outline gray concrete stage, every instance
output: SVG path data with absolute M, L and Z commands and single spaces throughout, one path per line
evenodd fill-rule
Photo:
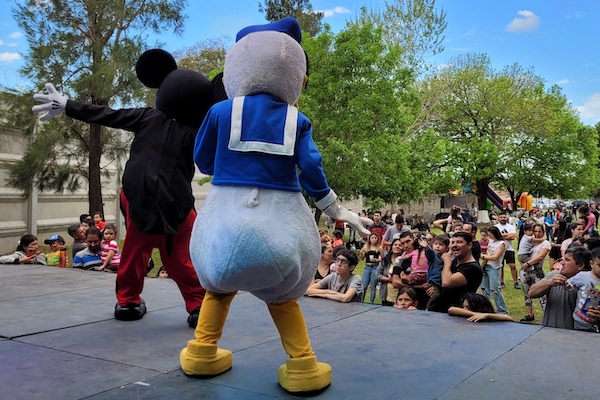
M 168 279 L 146 279 L 144 295 L 149 312 L 141 321 L 121 322 L 113 319 L 115 274 L 36 266 L 0 265 L 0 399 L 249 399 L 292 398 L 276 384 L 276 370 L 287 359 L 265 305 L 247 293 L 241 293 L 234 299 L 220 346 L 234 352 L 234 367 L 229 371 L 213 379 L 199 380 L 186 377 L 179 369 L 179 352 L 194 335 L 187 323 L 182 299 L 174 282 Z M 318 397 L 327 399 L 600 399 L 600 388 L 595 377 L 600 369 L 600 358 L 597 351 L 600 335 L 512 323 L 468 323 L 465 319 L 421 311 L 409 311 L 362 304 L 342 304 L 322 299 L 302 298 L 300 302 L 306 316 L 313 345 L 319 359 L 333 366 L 333 384 Z

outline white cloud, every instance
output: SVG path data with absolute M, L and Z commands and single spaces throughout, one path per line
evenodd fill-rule
M 580 114 L 583 119 L 600 119 L 600 93 L 594 93 L 593 95 L 587 98 L 583 106 L 577 106 L 576 108 Z
M 572 82 L 567 79 L 562 79 L 556 82 L 556 84 L 560 85 L 564 85 L 569 83 Z
M 536 15 L 532 12 L 528 10 L 521 10 L 517 12 L 518 16 L 514 19 L 506 26 L 505 30 L 509 32 L 532 32 L 537 30 L 540 24 L 541 19 Z
M 341 6 L 337 6 L 332 9 L 324 10 L 316 10 L 317 12 L 321 12 L 323 13 L 325 18 L 331 17 L 335 15 L 336 14 L 347 14 L 351 13 L 351 10 L 345 7 Z
M 567 14 L 565 18 L 568 19 L 576 19 L 583 18 L 583 13 L 581 12 L 571 12 Z
M 17 60 L 21 58 L 21 56 L 19 53 L 13 52 L 3 52 L 5 53 L 0 53 L 0 62 L 5 62 L 9 63 Z
M 15 39 L 20 37 L 23 36 L 23 33 L 17 31 L 12 33 L 7 36 L 12 39 Z

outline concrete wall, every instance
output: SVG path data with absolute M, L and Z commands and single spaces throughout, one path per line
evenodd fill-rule
M 64 237 L 68 246 L 73 242 L 67 233 L 68 226 L 79 221 L 79 215 L 88 212 L 89 207 L 88 203 L 87 186 L 75 193 L 58 193 L 48 192 L 40 193 L 34 190 L 29 198 L 24 198 L 21 192 L 6 186 L 6 179 L 8 175 L 7 167 L 21 158 L 30 141 L 17 131 L 0 131 L 0 255 L 14 251 L 21 236 L 27 233 L 31 233 L 37 236 L 41 245 L 44 239 L 56 234 Z M 116 223 L 119 230 L 119 238 L 124 238 L 125 232 L 124 222 L 120 211 L 118 195 L 120 188 L 120 176 L 126 160 L 121 160 L 121 166 L 116 161 L 107 165 L 107 160 L 103 160 L 102 165 L 106 165 L 111 177 L 102 179 L 105 220 L 111 223 Z M 197 182 L 203 175 L 196 171 L 196 177 L 192 186 L 198 208 L 205 198 L 210 185 L 199 186 Z M 124 131 L 122 135 L 132 135 Z

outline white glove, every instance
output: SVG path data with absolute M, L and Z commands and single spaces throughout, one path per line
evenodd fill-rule
M 51 83 L 47 83 L 45 86 L 49 94 L 33 94 L 34 101 L 43 102 L 43 104 L 33 106 L 32 111 L 36 114 L 41 114 L 39 120 L 41 121 L 45 121 L 49 119 L 60 115 L 65 111 L 68 97 L 57 92 L 55 88 Z
M 333 219 L 345 221 L 363 237 L 367 237 L 371 232 L 362 225 L 370 225 L 374 223 L 371 219 L 360 217 L 355 213 L 338 204 L 337 200 L 337 196 L 333 190 L 329 190 L 331 191 L 322 199 L 316 202 L 316 206 L 323 211 L 323 213 Z

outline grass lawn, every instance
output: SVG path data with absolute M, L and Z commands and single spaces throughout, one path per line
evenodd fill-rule
M 514 282 L 513 282 L 509 267 L 505 264 L 505 280 L 506 288 L 502 290 L 509 314 L 516 322 L 526 315 L 526 311 L 524 301 L 524 294 L 522 289 L 513 289 Z M 535 317 L 534 324 L 540 324 L 543 313 L 539 302 L 537 299 L 533 299 L 533 308 Z M 361 260 L 355 270 L 354 273 L 361 277 L 364 269 L 364 260 Z M 544 265 L 544 272 L 547 273 L 550 271 L 549 259 L 547 256 Z M 432 228 L 431 230 L 434 235 L 440 234 L 443 232 L 436 228 Z M 369 300 L 370 296 L 370 289 L 367 289 L 364 298 Z M 513 240 L 514 249 L 518 249 L 517 240 Z M 380 305 L 379 293 L 377 294 L 375 302 Z M 517 261 L 517 271 L 519 269 Z M 491 304 L 494 304 L 493 299 Z

